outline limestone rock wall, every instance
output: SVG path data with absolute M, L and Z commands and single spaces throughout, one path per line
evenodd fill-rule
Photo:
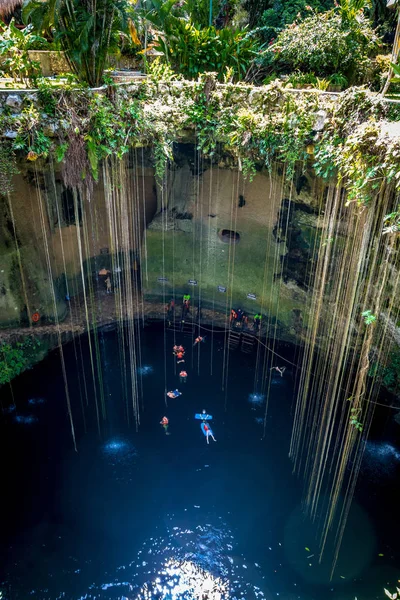
M 193 148 L 189 143 L 186 149 L 188 160 L 172 167 L 166 178 L 163 201 L 165 210 L 158 212 L 147 230 L 147 259 L 145 267 L 144 296 L 149 299 L 179 297 L 185 293 L 192 294 L 192 304 L 226 311 L 233 307 L 240 307 L 252 314 L 261 312 L 280 325 L 280 335 L 287 337 L 296 336 L 307 321 L 306 307 L 310 286 L 310 270 L 313 249 L 321 226 L 319 212 L 323 186 L 310 174 L 299 173 L 294 184 L 287 184 L 278 169 L 271 175 L 265 171 L 257 173 L 252 182 L 246 181 L 240 172 L 221 161 L 219 166 L 204 166 L 200 174 L 191 163 Z M 235 243 L 229 242 L 228 235 L 235 235 Z
M 72 191 L 65 188 L 59 172 L 53 170 L 53 165 L 43 162 L 31 164 L 22 159 L 18 163 L 19 174 L 13 178 L 13 192 L 0 198 L 0 328 L 27 324 L 35 311 L 45 321 L 63 320 L 67 313 L 66 293 L 71 297 L 81 293 L 84 279 L 87 283 L 96 279 L 101 268 L 110 268 L 112 261 L 110 227 L 102 180 L 96 185 L 90 201 L 81 200 L 77 224 Z M 145 167 L 135 171 L 135 177 L 140 178 L 137 190 L 140 214 L 138 219 L 140 239 L 146 221 L 150 221 L 156 209 L 153 169 Z M 132 253 L 139 253 L 139 247 L 132 247 Z M 83 279 L 81 269 L 81 258 L 83 266 Z

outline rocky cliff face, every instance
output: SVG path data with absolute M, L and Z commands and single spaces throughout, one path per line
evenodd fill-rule
M 263 311 L 272 326 L 277 323 L 281 337 L 295 339 L 307 322 L 306 304 L 312 284 L 311 275 L 314 257 L 314 248 L 319 239 L 321 201 L 324 191 L 322 184 L 309 172 L 299 172 L 292 183 L 286 182 L 282 172 L 277 167 L 272 174 L 260 169 L 251 182 L 245 180 L 229 158 L 220 158 L 218 164 L 196 163 L 194 145 L 181 144 L 175 148 L 177 159 L 169 169 L 158 212 L 148 227 L 146 243 L 147 259 L 145 266 L 147 276 L 143 291 L 146 298 L 161 298 L 191 293 L 194 305 L 200 302 L 203 307 L 215 307 L 224 310 L 239 306 L 251 314 Z
M 126 165 L 133 182 L 132 195 L 138 195 L 141 209 L 140 224 L 147 223 L 146 237 L 142 236 L 142 248 L 131 248 L 141 265 L 144 298 L 154 300 L 190 293 L 194 303 L 226 312 L 234 305 L 252 314 L 262 312 L 280 337 L 296 340 L 309 320 L 306 309 L 313 283 L 311 277 L 319 236 L 324 188 L 309 169 L 301 169 L 290 183 L 285 180 L 283 172 L 277 166 L 272 173 L 260 169 L 251 182 L 245 179 L 231 158 L 222 154 L 214 165 L 200 159 L 193 143 L 181 143 L 174 146 L 174 160 L 169 166 L 163 190 L 156 182 L 148 153 L 143 161 L 129 160 Z M 82 255 L 85 280 L 96 278 L 100 268 L 110 268 L 114 260 L 109 219 L 102 180 L 95 188 L 91 202 L 81 205 L 77 223 L 71 191 L 64 188 L 58 173 L 48 164 L 27 165 L 26 161 L 20 164 L 20 174 L 14 177 L 14 192 L 1 200 L 2 217 L 0 232 L 0 327 L 8 327 L 27 322 L 33 312 L 39 312 L 45 321 L 66 318 L 66 289 L 72 296 L 82 291 L 81 265 L 77 239 L 82 238 Z M 83 229 L 82 210 L 87 231 Z M 55 317 L 53 290 L 56 304 Z

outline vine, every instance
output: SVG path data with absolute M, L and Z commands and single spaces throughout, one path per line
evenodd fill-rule
M 397 136 L 391 133 L 391 121 L 399 118 L 399 111 L 361 88 L 351 89 L 335 100 L 319 93 L 295 94 L 277 81 L 258 88 L 242 84 L 217 84 L 215 75 L 207 73 L 194 82 L 169 79 L 157 82 L 154 78 L 131 84 L 129 88 L 111 85 L 102 92 L 95 92 L 76 84 L 72 79 L 63 88 L 54 88 L 44 82 L 40 82 L 37 98 L 24 97 L 21 114 L 15 115 L 4 111 L 0 118 L 0 132 L 11 129 L 17 136 L 9 145 L 9 153 L 20 152 L 29 160 L 48 157 L 51 152 L 57 161 L 69 164 L 65 170 L 69 183 L 96 180 L 100 162 L 111 156 L 121 159 L 134 145 L 153 145 L 156 175 L 160 181 L 172 154 L 172 142 L 181 139 L 188 130 L 196 137 L 198 150 L 213 161 L 219 151 L 230 154 L 242 170 L 245 177 L 252 178 L 259 165 L 271 170 L 273 163 L 284 162 L 286 177 L 291 178 L 297 163 L 312 163 L 317 174 L 326 179 L 336 178 L 347 190 L 347 201 L 367 205 L 385 180 L 400 191 L 400 143 Z M 321 127 L 316 124 L 321 117 L 324 122 Z

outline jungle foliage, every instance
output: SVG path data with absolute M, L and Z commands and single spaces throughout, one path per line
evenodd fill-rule
M 82 82 L 94 87 L 100 85 L 111 55 L 126 54 L 136 58 L 146 69 L 154 52 L 160 54 L 176 73 L 192 79 L 205 72 L 216 72 L 221 82 L 229 71 L 231 81 L 260 81 L 273 73 L 308 72 L 321 79 L 333 76 L 340 77 L 348 83 L 363 80 L 371 65 L 371 60 L 377 53 L 379 38 L 368 16 L 368 0 L 342 0 L 333 7 L 332 0 L 298 0 L 294 3 L 286 0 L 271 0 L 256 2 L 249 0 L 213 0 L 211 14 L 208 0 L 188 0 L 180 2 L 173 0 L 145 0 L 136 6 L 125 0 L 24 0 L 23 19 L 32 25 L 37 33 L 44 36 L 59 48 L 64 50 L 72 70 Z
M 24 339 L 24 341 L 17 342 L 13 344 L 4 343 L 0 344 L 0 385 L 8 383 L 14 378 L 25 370 L 30 364 L 41 345 L 39 340 L 36 339 L 32 336 Z
M 278 36 L 275 42 L 269 46 L 266 57 L 274 67 L 289 73 L 295 70 L 315 73 L 321 76 L 330 76 L 335 73 L 342 73 L 348 81 L 353 82 L 362 80 L 368 69 L 370 56 L 377 53 L 380 46 L 380 40 L 366 16 L 360 11 L 351 11 L 345 0 L 337 8 L 321 13 L 314 12 L 305 18 L 294 21 L 292 25 L 284 29 Z
M 12 78 L 15 83 L 20 83 L 29 86 L 32 81 L 34 84 L 41 73 L 39 63 L 31 60 L 28 53 L 31 48 L 39 43 L 46 44 L 46 40 L 40 36 L 34 33 L 32 24 L 21 31 L 16 27 L 13 19 L 8 26 L 0 21 L 0 29 L 2 32 L 0 39 L 0 76 Z
M 123 30 L 127 29 L 128 17 L 128 3 L 124 0 L 25 0 L 23 11 L 24 19 L 43 34 L 53 38 L 60 49 L 64 51 L 72 71 L 80 81 L 94 87 L 98 87 L 103 81 L 104 70 L 108 65 L 108 55 L 119 51 L 120 35 Z

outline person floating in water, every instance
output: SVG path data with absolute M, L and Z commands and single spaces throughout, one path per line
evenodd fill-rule
M 194 344 L 193 344 L 194 346 L 204 341 L 206 336 L 198 336 L 195 340 Z
M 184 352 L 178 352 L 176 355 L 177 360 L 177 364 L 179 364 L 185 362 L 184 357 Z
M 173 348 L 173 352 L 175 356 L 177 356 L 179 352 L 180 353 L 184 354 L 185 352 L 184 347 L 180 345 L 174 345 Z
M 165 415 L 160 422 L 160 423 L 163 427 L 166 435 L 169 435 L 168 431 L 169 421 L 167 417 Z
M 175 391 L 171 391 L 167 392 L 167 396 L 170 398 L 176 398 L 183 394 L 177 389 L 173 390 Z
M 207 444 L 209 444 L 209 437 L 211 437 L 215 443 L 216 441 L 216 440 L 213 435 L 213 433 L 210 427 L 206 423 L 202 423 L 202 427 L 204 434 L 205 432 Z
M 110 277 L 108 276 L 105 281 L 106 288 L 106 292 L 107 294 L 111 293 L 112 290 L 111 281 Z
M 179 374 L 180 381 L 183 383 L 186 383 L 187 379 L 187 372 L 184 370 L 182 370 Z
M 283 376 L 284 371 L 285 373 L 286 367 L 284 366 L 280 367 L 276 366 L 277 367 L 274 367 L 270 370 L 275 370 L 279 373 L 282 378 Z

